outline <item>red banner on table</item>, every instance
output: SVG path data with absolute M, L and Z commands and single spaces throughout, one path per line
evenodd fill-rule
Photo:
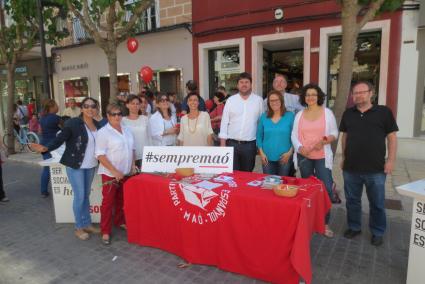
M 301 276 L 309 284 L 312 278 L 310 254 L 310 239 L 314 232 L 324 233 L 324 218 L 331 205 L 326 191 L 322 183 L 314 178 L 304 179 L 284 178 L 286 182 L 301 186 L 298 195 L 293 198 L 277 197 L 273 191 L 247 185 L 253 181 L 262 179 L 264 175 L 253 173 L 236 172 L 205 181 L 195 176 L 190 180 L 178 181 L 160 176 L 142 174 L 127 181 L 124 187 L 124 196 L 126 220 L 128 229 L 128 241 L 139 245 L 156 247 L 173 253 L 192 263 L 199 264 L 214 265 L 225 270 L 276 283 L 298 283 Z

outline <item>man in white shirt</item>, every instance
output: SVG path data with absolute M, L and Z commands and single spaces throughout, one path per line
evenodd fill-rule
M 70 98 L 69 100 L 68 98 L 68 106 L 64 111 L 62 115 L 65 116 L 67 116 L 71 118 L 78 117 L 81 113 L 81 109 L 77 106 L 76 101 L 74 98 Z
M 287 79 L 285 75 L 277 73 L 273 81 L 273 89 L 278 91 L 282 93 L 284 97 L 284 101 L 285 107 L 287 111 L 290 111 L 296 114 L 299 111 L 304 109 L 304 107 L 300 104 L 298 95 L 289 93 L 286 92 L 287 84 Z M 267 99 L 268 98 L 264 99 L 264 106 L 266 110 L 267 108 Z
M 255 159 L 257 151 L 256 146 L 256 137 L 257 125 L 259 118 L 263 112 L 263 103 L 261 97 L 252 92 L 252 79 L 249 73 L 244 72 L 239 75 L 237 85 L 239 92 L 233 96 L 229 97 L 224 108 L 222 117 L 219 137 L 221 146 L 227 146 L 234 147 L 234 159 L 233 166 L 234 170 L 247 171 L 252 171 L 255 165 Z

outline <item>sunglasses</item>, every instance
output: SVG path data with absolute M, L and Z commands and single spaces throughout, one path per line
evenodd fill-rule
M 168 99 L 164 98 L 162 98 L 158 101 L 163 102 L 168 102 Z
M 85 109 L 90 109 L 88 108 L 95 109 L 97 108 L 96 104 L 84 104 L 81 106 Z
M 110 116 L 114 117 L 118 116 L 122 116 L 122 112 L 111 112 L 107 114 L 111 115 Z

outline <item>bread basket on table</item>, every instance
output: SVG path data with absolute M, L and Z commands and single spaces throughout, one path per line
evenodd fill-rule
M 194 168 L 176 168 L 175 171 L 176 174 L 183 177 L 188 177 L 193 175 L 194 173 Z
M 286 197 L 293 197 L 297 195 L 298 191 L 298 186 L 294 185 L 282 184 L 278 184 L 280 185 L 276 185 L 273 187 L 273 191 L 277 196 Z

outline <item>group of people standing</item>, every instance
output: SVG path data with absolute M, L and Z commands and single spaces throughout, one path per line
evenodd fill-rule
M 298 95 L 286 93 L 287 79 L 282 75 L 276 75 L 273 84 L 273 90 L 269 92 L 263 103 L 260 97 L 252 93 L 251 85 L 252 79 L 248 73 L 241 73 L 237 81 L 239 93 L 228 99 L 223 111 L 220 133 L 221 145 L 234 147 L 234 170 L 253 171 L 257 149 L 261 157 L 264 173 L 283 175 L 289 175 L 293 164 L 303 178 L 314 175 L 323 182 L 331 200 L 335 197 L 332 192 L 333 179 L 332 171 L 334 156 L 330 145 L 338 138 L 338 128 L 335 117 L 331 110 L 325 107 L 326 96 L 317 84 L 306 84 Z M 384 106 L 373 105 L 374 87 L 368 82 L 360 81 L 352 85 L 350 95 L 354 103 L 353 107 L 347 109 L 344 113 L 339 129 L 342 134 L 343 159 L 342 164 L 346 201 L 348 229 L 344 233 L 345 238 L 352 238 L 361 233 L 361 198 L 364 185 L 365 186 L 370 205 L 370 217 L 369 226 L 372 234 L 371 241 L 372 245 L 378 246 L 382 244 L 386 226 L 385 203 L 385 177 L 393 170 L 396 153 L 396 134 L 398 128 L 391 110 Z M 325 217 L 325 237 L 334 237 L 334 232 L 329 228 L 330 212 Z M 387 141 L 388 155 L 386 159 L 386 140 Z
M 74 192 L 73 210 L 76 222 L 76 236 L 84 241 L 92 233 L 101 233 L 103 243 L 110 244 L 112 224 L 125 229 L 122 185 L 128 175 L 136 172 L 141 165 L 143 147 L 147 145 L 162 146 L 205 146 L 220 145 L 234 148 L 234 170 L 250 171 L 254 169 L 256 156 L 259 152 L 264 174 L 293 175 L 294 168 L 299 170 L 301 177 L 315 176 L 323 182 L 331 200 L 333 180 L 332 176 L 333 156 L 331 145 L 338 137 L 338 127 L 332 111 L 325 107 L 326 96 L 317 84 L 306 84 L 298 94 L 285 93 L 288 78 L 278 73 L 273 82 L 273 88 L 264 100 L 252 92 L 252 77 L 245 72 L 239 75 L 237 82 L 238 93 L 230 97 L 220 90 L 213 94 L 214 105 L 209 108 L 197 91 L 197 84 L 191 80 L 186 85 L 187 94 L 181 105 L 181 114 L 177 113 L 176 106 L 167 95 L 159 93 L 152 103 L 145 94 L 125 96 L 125 103 L 107 105 L 107 124 L 98 119 L 99 104 L 94 98 L 85 98 L 81 103 L 81 115 L 67 120 L 62 128 L 56 117 L 57 104 L 53 101 L 45 106 L 45 114 L 41 120 L 43 133 L 41 145 L 32 145 L 47 158 L 49 153 L 64 143 L 66 148 L 60 162 L 66 166 L 68 177 Z M 355 107 L 346 110 L 339 129 L 342 133 L 344 182 L 344 188 L 347 199 L 347 215 L 348 229 L 344 236 L 351 238 L 360 233 L 361 223 L 361 198 L 362 186 L 366 184 L 366 189 L 371 206 L 371 218 L 372 244 L 380 246 L 385 229 L 385 211 L 384 207 L 385 175 L 391 172 L 395 158 L 395 133 L 398 129 L 390 110 L 384 106 L 372 106 L 373 86 L 366 82 L 357 82 L 351 90 Z M 89 210 L 89 196 L 92 182 L 98 162 L 103 185 L 100 230 L 91 225 Z M 48 170 L 42 174 L 42 194 L 47 195 Z M 326 225 L 325 236 L 333 238 L 334 234 L 328 225 L 330 217 L 329 213 L 325 217 Z M 388 139 L 388 160 L 385 161 L 385 143 Z

